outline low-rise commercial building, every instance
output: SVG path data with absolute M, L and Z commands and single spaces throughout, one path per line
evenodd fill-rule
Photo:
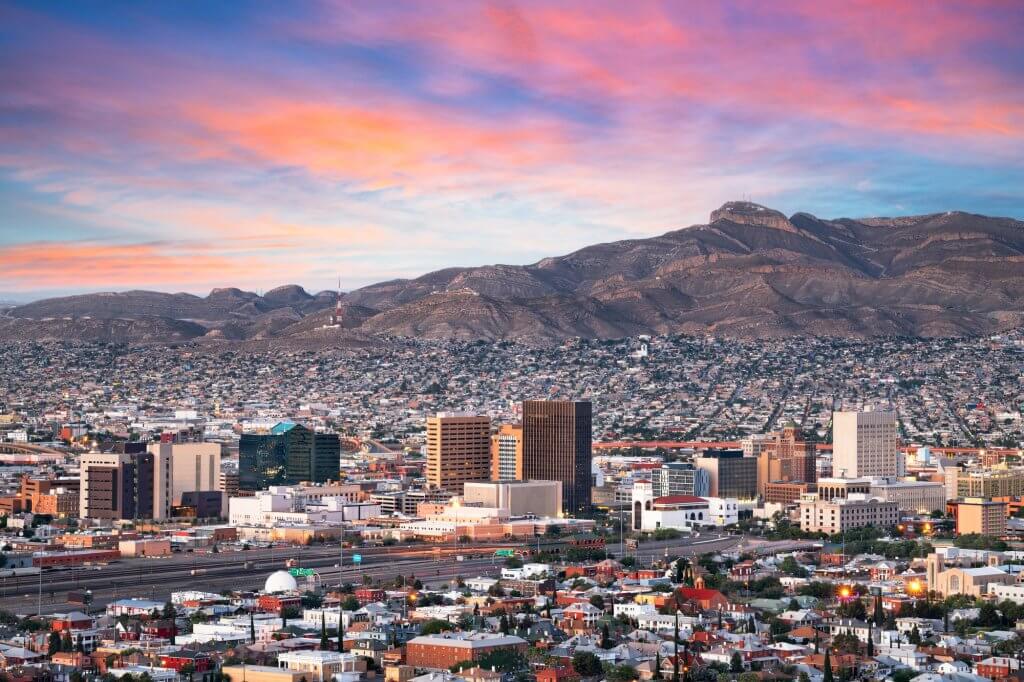
M 873 498 L 865 498 L 860 495 L 844 499 L 821 500 L 817 498 L 801 500 L 799 512 L 801 529 L 806 532 L 834 534 L 851 529 L 872 526 L 884 528 L 895 526 L 899 519 L 898 505 L 894 502 L 888 502 Z
M 869 494 L 873 497 L 896 503 L 900 511 L 912 513 L 928 513 L 940 510 L 944 510 L 946 501 L 946 488 L 942 483 L 930 481 L 903 481 L 895 479 L 873 479 L 870 485 Z
M 446 670 L 463 661 L 477 661 L 485 655 L 501 650 L 508 650 L 523 654 L 527 653 L 528 643 L 520 637 L 480 632 L 459 632 L 428 636 L 422 636 L 411 639 L 406 645 L 406 663 L 411 666 L 440 670 Z
M 558 481 L 529 480 L 521 481 L 464 482 L 464 501 L 468 504 L 479 504 L 485 507 L 507 509 L 511 516 L 521 516 L 528 515 L 557 517 L 562 509 L 562 484 Z

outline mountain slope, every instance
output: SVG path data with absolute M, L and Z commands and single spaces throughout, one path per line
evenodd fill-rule
M 864 336 L 899 334 L 933 336 L 985 334 L 1024 323 L 1024 222 L 957 212 L 909 217 L 824 220 L 803 212 L 790 217 L 756 204 L 731 201 L 712 213 L 709 222 L 650 238 L 599 244 L 524 266 L 504 265 L 443 269 L 412 280 L 391 280 L 356 290 L 342 296 L 340 324 L 331 325 L 335 296 L 326 292 L 312 296 L 294 285 L 276 288 L 263 296 L 234 289 L 217 289 L 207 297 L 138 291 L 51 299 L 13 308 L 0 328 L 0 339 L 14 332 L 20 319 L 37 331 L 46 318 L 173 319 L 203 326 L 204 334 L 180 330 L 177 339 L 192 334 L 204 341 L 257 339 L 284 344 L 332 343 L 332 339 L 392 335 L 549 341 L 573 336 L 616 337 L 640 333 L 710 333 L 743 336 L 781 336 L 797 334 Z

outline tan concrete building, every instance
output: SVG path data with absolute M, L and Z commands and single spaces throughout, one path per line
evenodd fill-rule
M 523 462 L 523 428 L 521 424 L 503 424 L 492 437 L 491 444 L 491 481 L 516 481 L 524 479 Z
M 521 516 L 532 514 L 541 517 L 557 517 L 562 510 L 562 487 L 559 481 L 521 481 L 465 482 L 463 500 L 468 504 L 480 504 L 485 507 L 508 509 L 510 516 Z
M 850 529 L 871 526 L 886 528 L 894 526 L 899 522 L 898 504 L 871 498 L 861 499 L 857 496 L 853 498 L 829 500 L 822 500 L 814 498 L 801 500 L 799 513 L 801 529 L 807 532 L 834 534 Z
M 462 494 L 465 481 L 488 481 L 491 476 L 491 444 L 490 419 L 485 416 L 457 415 L 449 413 L 442 413 L 427 419 L 426 443 L 427 447 L 426 477 L 429 487 L 446 489 L 456 494 Z
M 887 411 L 871 411 L 867 412 L 833 412 L 833 476 L 844 478 L 875 477 L 899 477 L 905 474 L 905 458 L 897 446 L 897 425 L 895 412 Z
M 840 478 L 826 477 L 817 480 L 817 491 L 819 499 L 824 500 L 845 499 L 852 494 L 860 494 L 865 495 L 870 493 L 871 482 L 867 479 L 848 479 Z
M 226 675 L 231 682 L 299 682 L 304 679 L 309 682 L 309 675 L 300 670 L 293 671 L 272 666 L 250 665 L 224 665 L 221 672 Z
M 1003 469 L 985 469 L 965 470 L 955 467 L 946 470 L 945 475 L 946 493 L 948 499 L 1015 497 L 1024 496 L 1024 468 Z
M 1006 503 L 978 498 L 968 498 L 958 502 L 956 512 L 956 531 L 959 535 L 970 534 L 977 534 L 995 536 L 1000 536 L 1006 533 Z
M 871 482 L 869 495 L 888 501 L 896 502 L 901 512 L 928 513 L 938 510 L 944 511 L 946 502 L 946 489 L 943 484 L 930 481 L 903 481 L 888 479 L 876 479 Z
M 964 568 L 956 567 L 937 572 L 934 583 L 929 583 L 929 590 L 934 591 L 944 597 L 950 595 L 963 594 L 975 597 L 981 597 L 989 592 L 989 585 L 995 584 L 1004 585 L 1012 585 L 1016 582 L 1013 576 L 993 566 L 983 566 L 972 568 Z
M 221 446 L 217 443 L 201 443 L 150 443 L 147 450 L 156 457 L 169 459 L 171 476 L 169 482 L 169 491 L 164 492 L 170 496 L 170 506 L 180 506 L 182 494 L 187 492 L 214 491 L 220 490 Z

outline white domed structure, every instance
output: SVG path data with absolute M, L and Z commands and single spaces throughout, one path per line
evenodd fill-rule
M 271 574 L 266 580 L 264 588 L 264 592 L 273 594 L 274 593 L 294 592 L 298 590 L 297 580 L 288 571 L 280 570 Z

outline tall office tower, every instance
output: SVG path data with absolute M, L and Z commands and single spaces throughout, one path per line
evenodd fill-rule
M 170 476 L 169 485 L 164 485 L 164 497 L 169 498 L 168 506 L 178 506 L 182 504 L 181 500 L 183 493 L 215 491 L 219 490 L 221 455 L 221 446 L 216 443 L 161 443 L 149 443 L 148 452 L 166 459 L 170 462 Z
M 787 422 L 781 432 L 774 433 L 762 442 L 761 453 L 757 456 L 758 466 L 758 495 L 764 498 L 767 484 L 780 482 L 784 483 L 795 482 L 813 483 L 817 480 L 816 463 L 816 446 L 814 442 L 805 440 L 799 427 L 793 422 Z
M 146 519 L 161 520 L 170 517 L 170 457 L 158 453 L 145 452 L 136 454 L 112 453 L 85 453 L 80 459 L 79 515 L 84 518 L 115 519 Z
M 751 499 L 757 495 L 757 458 L 744 456 L 742 450 L 726 450 L 710 449 L 694 459 L 694 467 L 707 471 L 709 478 L 709 496 L 726 498 Z
M 702 469 L 698 469 L 691 464 L 679 462 L 671 462 L 651 471 L 652 487 L 654 496 L 659 497 L 675 495 L 684 495 L 701 497 L 710 496 L 710 478 L 708 472 Z
M 558 480 L 563 485 L 562 502 L 564 511 L 572 513 L 586 510 L 591 506 L 592 430 L 592 407 L 590 402 L 556 401 L 523 401 L 523 478 L 531 480 Z
M 321 483 L 336 477 L 340 467 L 340 442 L 336 434 L 317 434 L 304 426 L 290 422 L 281 422 L 264 434 L 242 434 L 239 443 L 239 490 L 262 490 L 274 485 L 295 484 L 302 482 L 314 482 Z
M 870 411 L 866 412 L 833 412 L 833 476 L 843 478 L 878 477 L 899 477 L 905 474 L 905 459 L 897 446 L 897 429 L 895 413 L 890 411 Z
M 79 513 L 82 518 L 112 519 L 132 518 L 135 513 L 135 472 L 129 455 L 117 454 L 85 453 L 79 459 L 80 480 L 79 499 Z
M 430 487 L 444 489 L 459 495 L 463 494 L 464 483 L 468 481 L 488 481 L 491 474 L 491 444 L 490 419 L 486 416 L 481 416 L 447 413 L 441 413 L 427 419 L 426 440 L 427 450 L 426 473 L 427 483 Z
M 514 481 L 523 480 L 523 428 L 521 424 L 502 424 L 491 439 L 491 481 Z
M 325 482 L 331 480 L 338 480 L 340 469 L 341 445 L 340 437 L 335 433 L 314 433 L 313 452 L 311 478 L 305 479 L 314 482 Z

